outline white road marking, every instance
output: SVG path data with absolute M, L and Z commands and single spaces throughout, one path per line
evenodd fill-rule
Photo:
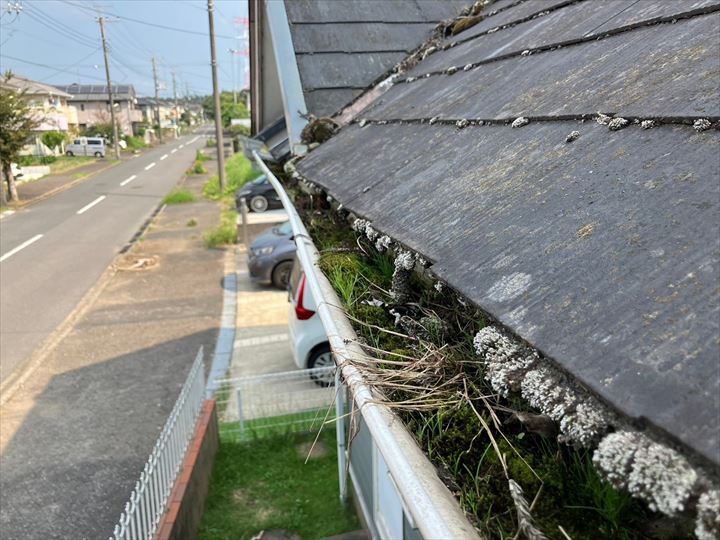
M 190 141 L 190 143 L 192 143 L 196 142 L 199 138 L 199 136 L 196 136 L 195 138 Z
M 177 149 L 175 148 L 171 150 L 171 154 L 174 153 L 178 152 L 177 151 Z
M 0 262 L 2 262 L 18 252 L 32 244 L 43 237 L 43 234 L 38 234 L 27 241 L 23 243 L 18 246 L 0 257 Z
M 124 186 L 132 181 L 137 178 L 137 175 L 133 175 L 131 176 L 122 182 L 121 181 L 120 186 Z
M 78 215 L 82 214 L 91 208 L 105 199 L 107 197 L 104 195 L 99 197 L 76 212 Z
M 153 162 L 152 163 L 148 165 L 143 169 L 147 171 L 148 170 L 155 166 L 156 164 L 157 163 Z
M 184 147 L 184 144 L 180 144 L 178 148 L 181 149 Z
M 160 157 L 160 159 L 161 161 L 167 158 L 168 156 L 168 154 L 166 154 Z
M 7 210 L 7 211 L 0 213 L 0 220 L 15 213 L 15 211 L 13 210 Z
M 235 340 L 234 344 L 234 348 L 248 347 L 271 343 L 286 341 L 289 339 L 289 335 L 285 332 L 280 334 L 272 334 L 270 335 L 253 337 Z

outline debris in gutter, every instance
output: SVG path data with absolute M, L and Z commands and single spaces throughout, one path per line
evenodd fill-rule
M 362 128 L 367 124 L 367 120 L 365 119 L 361 119 L 358 123 L 361 128 Z
M 418 79 L 417 78 L 417 77 L 410 76 L 412 77 L 407 77 L 405 80 L 406 83 L 411 83 Z
M 524 50 L 521 52 L 521 56 L 529 56 L 531 53 L 531 51 L 529 50 Z
M 522 127 L 526 125 L 530 122 L 528 118 L 524 117 L 519 117 L 513 121 L 511 125 L 512 128 L 517 128 Z
M 431 125 L 435 124 L 438 120 L 438 117 L 436 116 L 437 117 L 433 117 L 429 120 L 429 124 Z
M 466 119 L 461 119 L 456 122 L 456 126 L 458 129 L 462 129 L 468 126 L 469 125 L 469 121 Z
M 571 133 L 566 136 L 565 141 L 566 143 L 570 143 L 576 140 L 580 137 L 580 132 L 578 131 L 572 131 Z
M 467 64 L 463 67 L 463 71 L 468 71 L 472 69 L 473 68 L 473 64 Z
M 698 132 L 706 131 L 706 130 L 710 129 L 712 125 L 710 121 L 707 119 L 697 119 L 693 124 L 693 128 Z
M 300 137 L 302 142 L 309 145 L 312 143 L 323 143 L 330 139 L 338 130 L 339 126 L 335 121 L 330 118 L 324 117 L 319 118 L 311 114 L 302 117 L 309 121 L 301 132 Z
M 622 129 L 628 126 L 630 122 L 623 118 L 619 117 L 615 117 L 607 124 L 610 131 L 617 131 Z
M 459 68 L 455 66 L 451 66 L 445 70 L 445 72 L 447 75 L 451 75 L 458 71 Z
M 533 522 L 530 506 L 524 496 L 522 488 L 512 479 L 509 479 L 509 491 L 517 512 L 518 524 L 518 533 L 522 533 L 523 537 L 529 540 L 547 540 L 547 537 L 537 528 Z
M 451 35 L 455 35 L 460 33 L 474 26 L 486 18 L 482 15 L 476 15 L 474 16 L 462 17 L 456 20 L 452 26 L 450 33 Z
M 397 252 L 394 262 L 395 269 L 392 278 L 392 286 L 391 293 L 396 302 L 400 304 L 406 303 L 409 299 L 411 295 L 411 277 L 415 262 L 415 258 L 409 251 L 400 249 Z
M 656 127 L 656 122 L 653 120 L 645 120 L 641 122 L 641 128 L 646 130 L 649 129 Z

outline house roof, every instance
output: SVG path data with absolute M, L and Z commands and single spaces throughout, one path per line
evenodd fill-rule
M 68 98 L 72 96 L 60 89 L 53 86 L 22 77 L 13 74 L 13 75 L 10 79 L 6 80 L 4 78 L 0 79 L 0 85 L 8 88 L 12 88 L 18 91 L 24 91 L 29 95 L 46 95 L 64 97 Z
M 70 100 L 75 102 L 84 101 L 90 101 L 107 100 L 108 90 L 107 85 L 81 85 L 76 83 L 69 85 L 58 85 L 57 87 L 71 95 Z M 133 85 L 112 85 L 113 94 L 113 98 L 117 100 L 131 100 L 135 98 L 135 91 Z
M 528 0 L 514 4 L 444 42 L 445 48 L 428 56 L 360 114 L 360 118 L 298 163 L 298 172 L 321 186 L 348 209 L 429 260 L 435 274 L 563 368 L 617 410 L 716 468 L 720 463 L 720 219 L 720 161 L 717 150 L 720 140 L 719 1 L 619 0 L 615 2 Z M 599 112 L 630 121 L 625 128 L 618 119 L 610 127 Z
M 391 2 L 378 2 L 374 0 L 286 0 L 285 5 L 305 100 L 309 112 L 319 116 L 328 116 L 349 103 L 365 89 L 387 73 L 411 51 L 428 38 L 439 21 L 456 16 L 462 7 L 468 4 L 469 0 L 395 0 Z

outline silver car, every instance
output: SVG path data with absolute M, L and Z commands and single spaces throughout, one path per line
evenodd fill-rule
M 296 248 L 292 235 L 292 229 L 289 221 L 268 229 L 259 235 L 251 245 L 247 263 L 251 279 L 257 282 L 271 284 L 280 289 L 286 289 L 293 266 Z

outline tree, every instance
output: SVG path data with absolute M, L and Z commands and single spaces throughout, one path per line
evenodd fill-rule
M 42 134 L 41 139 L 43 143 L 49 148 L 53 150 L 67 140 L 67 135 L 65 132 L 57 131 L 47 131 Z
M 220 96 L 221 106 L 221 115 L 223 126 L 228 127 L 232 118 L 249 118 L 249 113 L 244 102 L 242 91 L 238 96 L 238 103 L 235 104 L 232 92 L 223 91 Z M 202 104 L 206 117 L 210 119 L 214 119 L 214 113 L 213 96 L 211 95 L 203 99 Z
M 18 200 L 17 190 L 11 164 L 17 160 L 20 152 L 27 142 L 33 130 L 38 126 L 39 122 L 32 114 L 25 96 L 26 91 L 18 91 L 7 84 L 13 76 L 11 72 L 7 72 L 4 76 L 4 80 L 0 84 L 0 165 L 5 176 L 9 201 L 14 201 Z M 0 184 L 0 205 L 5 206 L 7 202 L 5 188 Z

